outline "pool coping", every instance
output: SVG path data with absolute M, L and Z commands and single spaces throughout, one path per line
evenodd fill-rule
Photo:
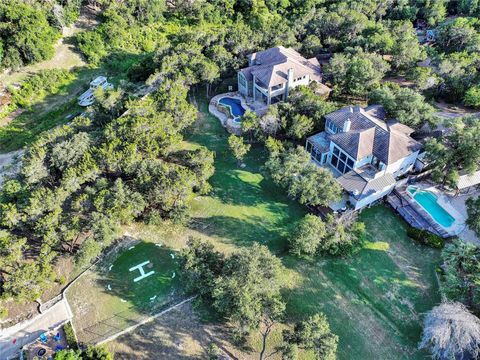
M 465 221 L 466 221 L 465 217 L 456 210 L 449 202 L 445 195 L 438 189 L 434 186 L 422 187 L 419 183 L 414 185 L 408 185 L 405 190 L 405 192 L 410 203 L 416 208 L 420 208 L 422 212 L 418 212 L 423 216 L 428 216 L 428 218 L 440 227 L 451 236 L 456 236 L 463 232 L 466 226 Z M 438 205 L 442 207 L 449 215 L 453 217 L 454 222 L 451 226 L 447 228 L 442 225 L 436 221 L 430 213 L 416 200 L 413 197 L 408 191 L 408 188 L 411 186 L 417 187 L 420 191 L 427 191 L 434 194 L 436 196 Z
M 237 92 L 229 92 L 216 95 L 210 100 L 209 107 L 209 111 L 211 114 L 219 119 L 223 127 L 224 127 L 231 133 L 237 135 L 241 135 L 241 123 L 234 120 L 234 118 L 228 116 L 222 112 L 217 109 L 218 102 L 221 98 L 228 97 L 242 101 L 241 102 L 241 106 L 246 110 L 253 110 L 247 104 L 244 98 Z M 221 105 L 230 107 L 229 105 Z

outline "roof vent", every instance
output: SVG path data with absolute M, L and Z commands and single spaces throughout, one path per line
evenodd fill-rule
M 343 132 L 347 132 L 350 131 L 351 125 L 351 121 L 349 117 L 344 123 L 343 126 Z
M 352 114 L 353 112 L 353 107 L 351 106 L 350 105 L 349 109 Z

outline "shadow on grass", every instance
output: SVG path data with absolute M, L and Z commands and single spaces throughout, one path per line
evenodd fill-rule
M 239 219 L 226 216 L 211 216 L 207 218 L 193 218 L 190 224 L 190 228 L 211 237 L 220 237 L 222 242 L 244 247 L 252 245 L 254 243 L 259 243 L 265 245 L 276 253 L 283 253 L 286 248 L 286 239 L 285 234 L 288 233 L 287 225 L 281 224 L 271 224 L 264 222 L 262 217 L 256 216 L 249 216 L 244 219 Z

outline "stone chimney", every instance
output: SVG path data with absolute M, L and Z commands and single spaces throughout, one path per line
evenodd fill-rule
M 343 132 L 347 132 L 350 131 L 351 126 L 351 122 L 350 118 L 348 118 L 343 125 Z

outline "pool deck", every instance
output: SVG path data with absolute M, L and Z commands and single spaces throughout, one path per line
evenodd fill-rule
M 426 210 L 421 205 L 417 203 L 407 191 L 407 185 L 403 185 L 396 188 L 388 197 L 388 203 L 413 227 L 419 229 L 426 230 L 444 238 L 457 236 L 463 232 L 466 228 L 465 221 L 465 217 L 458 211 L 454 207 L 446 195 L 434 187 L 420 184 L 414 184 L 422 190 L 426 190 L 436 194 L 438 200 L 438 204 L 446 210 L 455 220 L 454 224 L 448 228 L 445 228 L 436 222 Z
M 217 106 L 220 99 L 224 97 L 229 97 L 235 99 L 240 100 L 243 108 L 255 112 L 259 117 L 266 113 L 268 106 L 261 102 L 255 101 L 251 98 L 246 99 L 241 95 L 237 92 L 229 92 L 216 95 L 210 100 L 209 107 L 209 112 L 213 115 L 218 118 L 224 127 L 231 133 L 237 135 L 241 135 L 241 123 L 234 121 L 234 119 L 226 114 L 218 110 Z
M 211 114 L 219 119 L 221 123 L 229 132 L 239 136 L 241 133 L 241 123 L 237 122 L 231 117 L 224 113 L 218 110 L 217 106 L 220 99 L 224 97 L 228 97 L 240 100 L 242 105 L 246 109 L 251 109 L 246 103 L 244 98 L 234 91 L 229 93 L 225 93 L 216 95 L 210 100 L 209 107 L 209 111 Z

